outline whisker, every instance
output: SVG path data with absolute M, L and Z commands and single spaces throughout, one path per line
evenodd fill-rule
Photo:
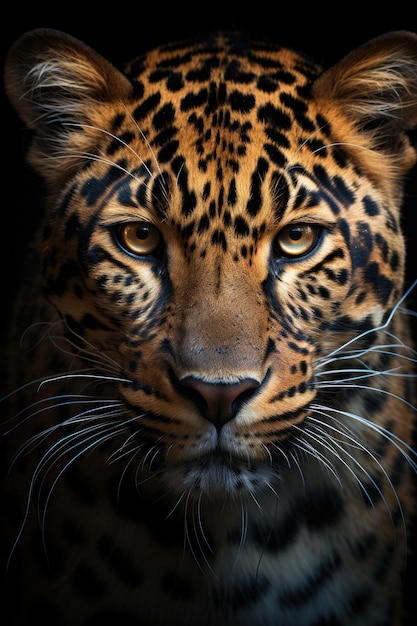
M 349 384 L 343 383 L 337 383 L 338 388 L 353 388 L 357 390 L 362 389 L 389 396 L 401 402 L 410 408 L 416 411 L 416 406 L 401 396 L 389 390 L 377 387 L 373 387 L 368 385 Z M 334 388 L 337 386 L 330 381 L 327 383 L 320 383 L 320 389 L 329 388 Z
M 106 441 L 112 438 L 124 429 L 124 424 L 119 421 L 108 423 L 103 427 L 102 423 L 92 425 L 79 431 L 73 431 L 62 437 L 49 448 L 42 456 L 32 474 L 28 489 L 22 522 L 11 548 L 7 562 L 7 571 L 13 555 L 27 522 L 35 495 L 37 493 L 37 508 L 43 537 L 47 511 L 52 493 L 58 481 L 64 472 L 82 455 Z M 66 425 L 65 422 L 53 426 L 34 436 L 24 444 L 16 454 L 12 463 L 24 452 L 30 447 L 37 446 L 44 441 L 54 432 Z M 45 502 L 40 506 L 41 497 L 47 477 L 60 460 L 77 449 L 79 450 L 64 465 L 57 474 L 49 487 Z M 107 418 L 115 415 L 114 410 L 106 414 Z M 44 544 L 45 554 L 47 554 L 46 548 Z M 100 416 L 101 421 L 104 416 Z
M 83 123 L 83 124 L 67 122 L 66 121 L 65 126 L 70 126 L 80 128 L 81 130 L 88 129 L 94 130 L 99 132 L 110 137 L 116 141 L 134 155 L 134 156 L 143 166 L 150 177 L 152 177 L 152 172 L 147 166 L 145 162 L 131 145 L 113 133 L 103 128 L 88 124 Z M 136 127 L 141 134 L 144 140 L 146 141 L 142 131 L 137 124 L 132 116 L 130 116 L 135 123 Z M 123 170 L 131 176 L 136 179 L 129 170 Z M 147 143 L 148 147 L 150 148 L 148 141 Z M 79 157 L 84 155 L 83 152 Z M 114 164 L 111 160 L 109 163 Z
M 341 409 L 334 407 L 328 407 L 314 404 L 310 407 L 315 411 L 323 411 L 335 413 L 341 415 L 359 423 L 374 431 L 384 438 L 398 450 L 405 458 L 413 470 L 413 471 L 417 473 L 417 463 L 413 460 L 412 456 L 417 457 L 417 451 L 415 450 L 394 433 L 384 427 L 357 414 Z
M 304 440 L 301 436 L 297 436 L 299 437 L 294 437 L 294 441 L 297 448 L 318 461 L 324 467 L 333 475 L 341 487 L 343 486 L 339 475 L 334 466 L 326 456 L 320 452 L 312 445 L 308 442 Z M 294 430 L 299 430 L 301 433 L 305 432 L 299 428 L 294 426 Z M 301 473 L 303 481 L 305 491 L 305 484 L 303 475 Z
M 80 415 L 89 415 L 88 419 L 91 419 L 91 414 L 102 409 L 120 403 L 116 400 L 102 399 L 90 396 L 70 394 L 63 394 L 63 395 L 44 398 L 35 402 L 16 413 L 14 417 L 7 421 L 18 420 L 14 426 L 4 432 L 5 436 L 9 434 L 20 427 L 24 423 L 37 415 L 55 408 L 60 408 L 66 406 L 75 406 L 79 404 L 93 404 L 97 406 L 87 410 Z M 73 420 L 78 421 L 80 417 L 77 415 L 51 427 L 55 429 L 68 424 Z M 30 410 L 32 412 L 22 420 L 17 419 Z M 42 407 L 34 411 L 34 407 Z M 51 404 L 52 400 L 57 402 Z
M 53 156 L 45 156 L 45 161 L 49 160 L 51 161 L 60 160 L 58 159 L 68 160 L 69 157 L 75 159 L 81 159 L 86 161 L 90 161 L 104 164 L 121 171 L 129 177 L 136 181 L 140 181 L 139 180 L 136 175 L 131 171 L 127 169 L 111 159 L 100 156 L 93 153 L 85 152 L 79 152 L 73 151 L 70 156 L 66 151 L 62 155 L 58 154 L 54 154 Z
M 131 381 L 129 379 L 112 376 L 97 374 L 73 373 L 58 375 L 49 377 L 41 381 L 38 387 L 38 391 L 45 385 L 56 382 L 62 380 L 75 379 L 92 380 L 102 382 L 130 383 Z
M 391 518 L 390 508 L 380 487 L 372 476 L 359 462 L 355 457 L 351 454 L 325 430 L 318 431 L 316 428 L 314 432 L 310 429 L 306 428 L 301 429 L 296 425 L 295 430 L 302 430 L 302 433 L 318 443 L 331 453 L 348 471 L 358 484 L 374 509 L 374 504 L 364 484 L 359 478 L 352 467 L 346 461 L 341 455 L 344 455 L 353 462 L 358 469 L 364 473 L 365 477 L 369 480 L 384 503 L 387 510 Z M 359 446 L 363 451 L 369 454 L 370 458 L 374 458 L 370 452 L 363 446 Z
M 380 325 L 366 330 L 354 337 L 337 348 L 325 356 L 328 359 L 333 356 L 346 349 L 350 345 L 362 339 L 368 335 L 376 332 L 385 330 L 390 324 L 395 314 L 398 310 L 403 302 L 406 300 L 413 290 L 417 285 L 417 278 L 400 298 L 392 309 L 384 323 Z
M 194 510 L 191 511 L 191 517 L 195 538 L 200 552 L 200 556 L 195 552 L 194 544 L 188 526 L 190 514 L 189 510 L 191 498 L 191 490 L 190 488 L 185 499 L 184 520 L 184 555 L 186 552 L 187 546 L 197 566 L 203 574 L 204 572 L 203 564 L 205 564 L 210 573 L 217 579 L 218 577 L 203 550 L 200 541 L 198 534 L 196 531 L 195 517 Z M 200 557 L 202 557 L 202 563 Z
M 162 171 L 160 167 L 159 163 L 154 150 L 151 145 L 143 131 L 140 127 L 130 111 L 125 107 L 124 107 L 135 128 L 137 129 L 146 145 L 149 151 L 152 156 L 154 162 L 159 173 L 162 175 Z M 149 174 L 152 175 L 152 173 L 148 170 Z M 165 191 L 168 190 L 164 187 Z

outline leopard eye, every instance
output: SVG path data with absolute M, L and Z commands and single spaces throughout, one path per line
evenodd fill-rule
M 298 224 L 291 224 L 283 228 L 278 234 L 275 240 L 275 255 L 282 256 L 289 258 L 294 258 L 303 256 L 310 252 L 316 245 L 319 233 L 319 229 L 316 225 L 304 223 Z
M 125 251 L 136 256 L 143 256 L 152 255 L 156 253 L 160 250 L 162 242 L 162 236 L 156 227 L 145 221 L 138 221 L 120 225 L 116 230 L 116 237 L 119 244 Z

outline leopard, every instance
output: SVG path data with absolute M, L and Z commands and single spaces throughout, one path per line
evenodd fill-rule
M 406 184 L 417 158 L 412 134 L 417 125 L 417 33 L 393 30 L 371 38 L 324 67 L 307 53 L 246 32 L 220 30 L 153 45 L 123 65 L 114 63 L 75 36 L 52 28 L 36 28 L 23 33 L 8 50 L 4 70 L 5 92 L 29 139 L 24 157 L 43 185 L 39 232 L 30 232 L 26 266 L 12 310 L 4 363 L 2 410 L 2 457 L 5 461 L 4 588 L 9 626 L 23 626 L 36 619 L 64 626 L 98 626 L 104 622 L 130 626 L 404 626 L 412 589 L 407 571 L 413 558 L 413 522 L 416 512 L 416 384 L 412 294 L 416 283 L 407 279 L 408 237 L 402 221 Z

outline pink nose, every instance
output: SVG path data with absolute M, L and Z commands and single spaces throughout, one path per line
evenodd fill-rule
M 205 382 L 193 376 L 187 376 L 180 382 L 183 386 L 192 391 L 192 396 L 198 406 L 206 419 L 212 422 L 218 430 L 227 422 L 234 417 L 241 406 L 252 394 L 253 390 L 257 388 L 259 384 L 255 379 L 249 378 L 244 379 L 236 383 L 213 383 Z

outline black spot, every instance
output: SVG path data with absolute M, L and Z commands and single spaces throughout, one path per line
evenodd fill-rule
M 280 108 L 275 107 L 271 104 L 267 104 L 258 108 L 258 120 L 276 129 L 289 130 L 291 126 L 291 117 Z
M 227 202 L 229 206 L 233 206 L 236 204 L 237 200 L 236 181 L 233 177 L 230 183 L 229 190 L 227 196 Z
M 109 168 L 105 175 L 101 178 L 92 177 L 87 180 L 80 190 L 80 194 L 85 197 L 86 203 L 88 206 L 92 206 L 101 198 L 103 194 L 108 192 L 109 188 L 124 175 L 127 168 L 127 164 L 124 160 L 120 160 L 114 165 Z
M 160 163 L 166 163 L 170 161 L 174 156 L 177 151 L 179 144 L 178 140 L 171 140 L 162 147 L 158 152 L 157 158 Z
M 361 291 L 356 295 L 355 299 L 355 303 L 358 305 L 362 303 L 366 298 L 368 294 L 367 293 L 366 291 Z
M 136 100 L 137 101 L 142 99 L 144 95 L 145 91 L 145 89 L 144 85 L 141 81 L 134 79 L 132 81 L 132 86 L 133 88 L 131 96 L 132 96 L 132 100 Z
M 292 607 L 300 607 L 310 602 L 323 587 L 327 581 L 331 579 L 342 565 L 342 561 L 340 555 L 336 554 L 330 554 L 305 575 L 303 582 L 299 585 L 289 590 L 278 595 L 280 606 L 291 608 Z
M 57 213 L 60 215 L 64 215 L 69 207 L 74 196 L 77 190 L 77 187 L 78 186 L 74 185 L 68 189 L 65 193 L 60 203 L 57 208 Z
M 187 111 L 195 108 L 199 108 L 208 101 L 208 92 L 205 88 L 196 93 L 188 93 L 181 101 L 180 107 L 182 111 Z
M 65 240 L 69 240 L 73 238 L 78 236 L 81 229 L 80 221 L 77 214 L 71 214 L 66 223 L 65 228 L 64 234 Z
M 234 221 L 234 229 L 236 234 L 243 237 L 249 235 L 250 231 L 248 224 L 245 219 L 240 216 L 237 216 Z
M 201 218 L 200 220 L 197 228 L 198 234 L 202 234 L 204 232 L 208 230 L 210 223 L 209 217 L 205 213 Z
M 192 235 L 194 231 L 195 225 L 193 221 L 188 224 L 180 229 L 180 233 L 183 240 L 188 240 Z
M 386 402 L 386 397 L 384 393 L 377 393 L 379 391 L 370 389 L 368 391 L 364 389 L 361 395 L 361 400 L 363 403 L 365 408 L 365 412 L 368 417 L 372 417 L 374 414 L 378 414 L 382 411 L 384 403 Z
M 265 549 L 273 553 L 278 553 L 285 550 L 293 541 L 299 529 L 297 518 L 293 518 L 290 514 L 276 526 L 270 527 L 268 525 L 264 526 L 255 526 L 253 530 L 253 539 L 263 551 Z
M 279 98 L 280 102 L 286 107 L 299 112 L 305 113 L 307 109 L 306 103 L 298 98 L 295 98 L 291 93 L 281 92 Z
M 170 179 L 166 173 L 159 173 L 154 179 L 152 186 L 151 196 L 152 200 L 152 204 L 161 220 L 165 219 L 167 206 L 167 199 L 168 191 L 170 188 Z
M 287 161 L 286 155 L 274 145 L 270 144 L 264 144 L 264 148 L 270 160 L 276 165 L 281 168 L 285 168 Z
M 160 103 L 161 95 L 160 93 L 155 93 L 142 102 L 141 104 L 137 106 L 133 112 L 133 116 L 136 122 L 141 121 L 148 116 L 148 114 L 154 110 Z
M 303 355 L 307 355 L 309 353 L 308 352 L 307 348 L 302 347 L 297 345 L 297 344 L 292 341 L 289 341 L 288 343 L 288 347 L 292 350 Z
M 250 84 L 254 80 L 256 76 L 253 72 L 249 72 L 241 70 L 240 62 L 236 60 L 232 60 L 228 65 L 225 71 L 225 76 L 226 80 L 237 83 L 246 84 Z
M 79 269 L 78 264 L 74 261 L 70 260 L 60 266 L 59 275 L 55 278 L 52 276 L 48 276 L 46 282 L 46 287 L 47 293 L 53 293 L 61 297 L 69 288 L 69 283 L 72 278 L 79 276 Z
M 183 88 L 184 84 L 183 78 L 181 73 L 177 72 L 170 72 L 166 80 L 166 84 L 167 90 L 174 93 L 177 92 Z
M 325 299 L 329 299 L 330 298 L 330 294 L 329 290 L 325 287 L 323 286 L 319 286 L 318 288 L 318 292 L 321 298 Z
M 303 511 L 302 518 L 311 530 L 320 530 L 328 526 L 334 525 L 341 517 L 344 513 L 345 507 L 344 502 L 339 493 L 333 490 L 329 490 L 325 492 L 314 492 L 304 497 L 300 504 L 300 511 Z
M 389 263 L 391 268 L 393 272 L 397 271 L 399 267 L 400 261 L 398 253 L 395 251 L 394 251 L 391 256 Z
M 326 152 L 327 146 L 322 141 L 318 139 L 310 138 L 307 143 L 310 148 L 317 156 L 322 157 L 326 156 Z M 314 122 L 307 116 L 300 113 L 296 113 L 295 118 L 298 123 L 301 127 L 304 130 L 311 133 L 315 130 Z
M 294 74 L 286 70 L 282 69 L 277 71 L 273 73 L 273 75 L 275 79 L 279 82 L 284 83 L 290 85 L 294 83 L 297 80 Z
M 226 210 L 224 212 L 223 219 L 223 223 L 225 227 L 231 226 L 232 220 L 230 212 L 231 211 Z
M 366 214 L 371 217 L 375 216 L 380 214 L 380 209 L 377 203 L 369 196 L 365 196 L 363 199 L 363 204 Z
M 324 268 L 324 271 L 328 279 L 340 285 L 345 285 L 349 277 L 349 274 L 346 268 L 343 268 L 338 271 L 337 272 L 330 268 Z
M 175 136 L 178 132 L 177 128 L 173 127 L 169 127 L 160 131 L 154 138 L 152 144 L 156 146 L 160 146 L 162 147 L 172 141 Z
M 228 99 L 230 105 L 233 111 L 237 111 L 243 113 L 249 113 L 255 106 L 255 97 L 250 94 L 244 94 L 238 91 L 233 91 L 230 95 Z
M 389 250 L 389 246 L 386 240 L 381 234 L 382 233 L 376 233 L 375 236 L 375 241 L 378 246 L 380 249 L 383 261 L 386 263 L 388 262 Z
M 116 113 L 112 120 L 111 121 L 111 127 L 113 134 L 117 134 L 118 131 L 121 127 L 126 117 L 127 116 L 123 113 Z
M 316 164 L 314 167 L 314 174 L 319 184 L 328 190 L 338 202 L 342 204 L 345 208 L 349 208 L 355 200 L 355 196 L 352 190 L 347 186 L 346 182 L 342 177 L 337 175 L 330 177 L 327 168 L 323 165 Z
M 205 202 L 206 201 L 209 199 L 210 195 L 211 186 L 209 181 L 207 181 L 204 186 L 202 194 L 202 198 Z
M 369 257 L 372 251 L 373 245 L 373 236 L 367 224 L 359 223 L 358 226 L 358 235 L 353 238 L 351 249 L 351 256 L 353 267 L 356 268 L 365 267 L 369 261 Z
M 227 243 L 226 238 L 224 232 L 218 229 L 216 229 L 213 233 L 211 240 L 212 244 L 216 245 L 220 245 L 223 249 L 225 252 L 227 249 Z
M 94 329 L 109 330 L 109 327 L 99 320 L 96 317 L 91 314 L 87 313 L 82 316 L 81 321 L 81 326 L 85 329 Z
M 97 548 L 98 552 L 106 561 L 117 576 L 117 579 L 122 581 L 135 589 L 142 584 L 144 578 L 141 571 L 134 565 L 131 553 L 115 543 L 112 537 L 108 535 L 102 535 L 97 542 Z
M 132 196 L 132 191 L 128 181 L 124 181 L 118 188 L 117 196 L 119 203 L 125 206 L 136 207 L 137 205 Z M 132 176 L 136 175 L 132 171 Z
M 268 75 L 261 75 L 258 80 L 257 83 L 257 88 L 261 91 L 265 92 L 266 93 L 271 93 L 275 92 L 278 88 L 277 82 Z
M 391 294 L 394 287 L 393 282 L 386 276 L 380 273 L 380 268 L 379 263 L 373 262 L 368 264 L 366 268 L 364 274 L 365 280 L 373 285 L 373 288 L 378 295 L 381 302 L 385 304 L 388 300 Z
M 362 481 L 359 485 L 362 491 L 363 497 L 366 504 L 370 508 L 374 509 L 377 502 L 383 498 L 383 494 L 382 490 L 381 481 L 378 476 L 370 476 L 366 481 Z
M 126 131 L 119 134 L 112 139 L 107 148 L 107 156 L 113 156 L 119 151 L 125 149 L 125 146 L 130 144 L 135 137 L 135 134 L 131 131 Z

